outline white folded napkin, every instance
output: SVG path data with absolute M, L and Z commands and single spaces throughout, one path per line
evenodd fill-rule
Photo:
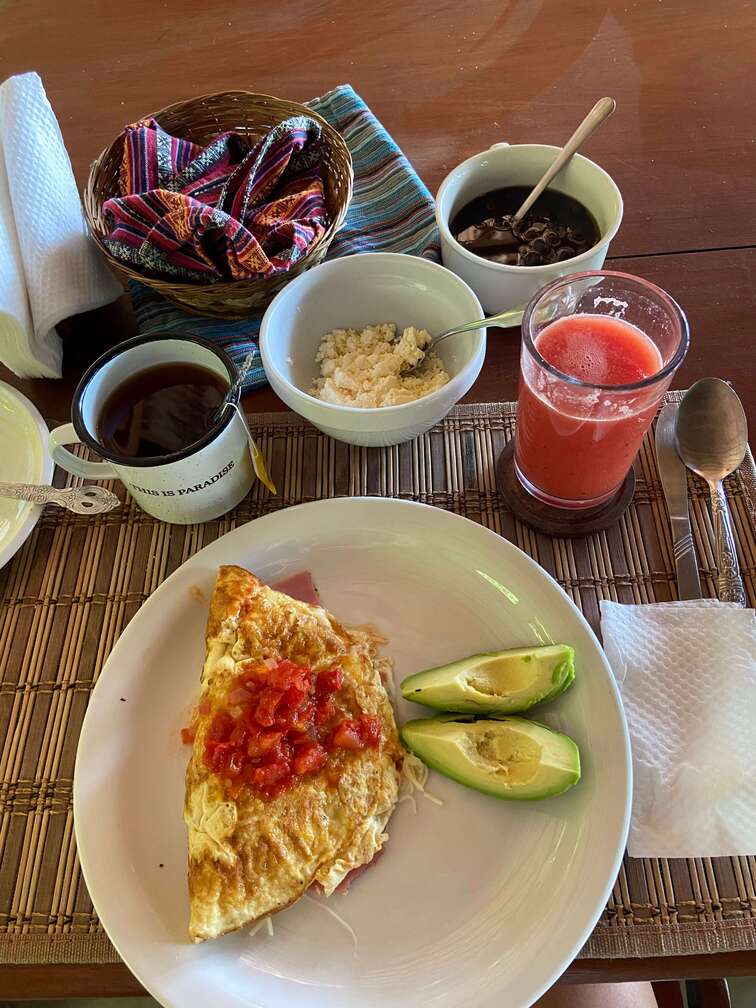
M 632 818 L 627 852 L 634 857 L 704 857 L 746 855 L 756 853 L 756 623 L 753 610 L 708 599 L 634 606 L 601 601 L 601 624 L 604 646 L 622 695 L 632 743 L 634 780 Z
M 60 377 L 62 350 L 55 327 L 62 319 L 113 302 L 123 291 L 88 234 L 71 165 L 57 121 L 36 72 L 11 77 L 0 86 L 0 361 L 21 377 Z

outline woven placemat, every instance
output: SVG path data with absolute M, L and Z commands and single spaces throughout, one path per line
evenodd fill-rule
M 632 603 L 668 600 L 676 596 L 672 549 L 665 507 L 649 438 L 639 455 L 635 501 L 616 527 L 585 539 L 555 540 L 525 527 L 503 508 L 496 489 L 493 462 L 513 432 L 514 404 L 460 406 L 436 429 L 406 445 L 371 450 L 335 443 L 292 414 L 268 414 L 251 417 L 252 430 L 266 454 L 280 495 L 273 499 L 258 484 L 240 507 L 220 520 L 199 526 L 167 526 L 148 517 L 132 502 L 95 520 L 47 508 L 29 540 L 0 576 L 0 963 L 102 963 L 119 961 L 95 915 L 78 864 L 72 823 L 72 776 L 78 735 L 92 686 L 117 637 L 146 598 L 190 555 L 225 532 L 262 514 L 300 502 L 342 495 L 383 495 L 418 500 L 462 514 L 507 537 L 553 574 L 597 629 L 600 598 Z M 604 913 L 581 955 L 594 958 L 637 957 L 756 949 L 756 857 L 676 860 L 626 858 Z M 756 583 L 756 473 L 751 455 L 726 485 L 738 541 L 740 565 L 752 605 Z M 712 531 L 705 484 L 690 478 L 691 514 L 704 593 L 716 595 Z

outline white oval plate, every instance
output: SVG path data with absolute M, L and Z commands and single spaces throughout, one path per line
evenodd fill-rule
M 411 502 L 374 498 L 339 498 L 292 507 L 237 528 L 193 556 L 150 597 L 119 639 L 102 672 L 90 702 L 79 742 L 74 787 L 75 828 L 81 865 L 94 905 L 116 949 L 143 985 L 166 1006 L 356 1008 L 412 1008 L 431 1003 L 438 1008 L 526 1008 L 552 984 L 578 952 L 600 915 L 618 871 L 628 829 L 630 786 L 629 743 L 620 701 L 608 664 L 588 624 L 562 590 L 534 561 L 491 531 L 451 513 Z M 275 934 L 241 932 L 195 947 L 187 938 L 186 838 L 182 815 L 187 754 L 178 737 L 199 687 L 207 603 L 196 600 L 196 587 L 209 599 L 218 564 L 239 563 L 269 582 L 309 568 L 325 605 L 346 623 L 374 622 L 389 638 L 397 682 L 407 674 L 475 652 L 553 639 L 575 645 L 579 672 L 573 688 L 535 716 L 571 734 L 580 744 L 585 774 L 577 788 L 561 797 L 534 803 L 508 803 L 486 797 L 433 773 L 428 784 L 443 808 L 419 797 L 417 815 L 406 801 L 393 814 L 386 854 L 344 894 L 328 901 L 358 934 L 357 948 L 345 928 L 311 900 L 304 900 L 273 919 Z M 400 722 L 423 709 L 401 701 Z
M 0 482 L 22 482 L 49 485 L 52 479 L 54 465 L 47 448 L 49 430 L 41 415 L 30 401 L 10 385 L 0 381 Z M 31 532 L 42 514 L 42 506 L 0 497 L 0 569 L 17 553 Z

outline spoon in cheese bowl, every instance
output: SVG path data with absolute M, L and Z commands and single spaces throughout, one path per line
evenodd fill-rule
M 453 326 L 436 336 L 423 348 L 417 348 L 420 355 L 415 363 L 406 365 L 401 371 L 402 377 L 417 373 L 422 367 L 428 354 L 434 351 L 440 342 L 451 336 L 476 330 L 485 326 L 513 327 L 520 324 L 525 306 L 523 305 L 483 319 L 479 319 Z M 402 334 L 398 332 L 394 340 L 398 343 L 402 338 Z

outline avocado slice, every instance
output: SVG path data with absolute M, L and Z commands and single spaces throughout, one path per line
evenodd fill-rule
M 575 678 L 574 648 L 560 644 L 551 646 L 520 648 L 473 655 L 450 664 L 425 670 L 405 678 L 400 687 L 404 698 L 438 710 L 477 713 L 515 713 L 524 711 L 537 704 L 551 700 L 568 688 Z
M 571 738 L 536 722 L 516 717 L 496 715 L 491 719 L 475 720 L 471 715 L 449 715 L 410 721 L 403 726 L 400 733 L 404 744 L 430 767 L 466 786 L 501 799 L 518 800 L 536 800 L 560 794 L 575 785 L 580 779 L 580 757 L 577 745 Z

